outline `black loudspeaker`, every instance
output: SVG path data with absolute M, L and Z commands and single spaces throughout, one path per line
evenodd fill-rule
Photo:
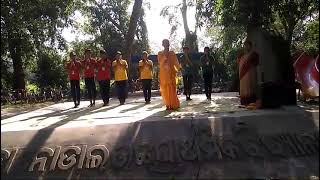
M 261 84 L 261 98 L 262 108 L 279 108 L 281 105 L 282 99 L 281 94 L 282 96 L 282 88 L 279 84 L 272 82 L 265 82 Z

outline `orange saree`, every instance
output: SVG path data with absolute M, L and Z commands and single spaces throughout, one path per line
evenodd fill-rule
M 259 57 L 257 53 L 255 52 L 252 52 L 245 54 L 238 60 L 239 66 L 240 89 L 240 95 L 241 105 L 248 105 L 251 103 L 255 103 L 257 99 L 257 66 L 259 62 Z
M 167 108 L 168 109 L 175 109 L 179 108 L 180 104 L 179 100 L 177 96 L 176 83 L 176 76 L 178 71 L 181 67 L 178 61 L 176 54 L 172 51 L 165 52 L 161 50 L 158 54 L 158 60 L 160 72 L 159 71 L 160 90 L 163 101 Z

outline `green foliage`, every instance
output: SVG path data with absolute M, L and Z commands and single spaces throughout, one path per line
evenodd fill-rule
M 1 56 L 3 61 L 4 55 L 9 54 L 8 58 L 11 58 L 14 64 L 14 82 L 17 82 L 16 87 L 23 88 L 25 83 L 24 74 L 24 69 L 26 68 L 30 71 L 29 67 L 34 67 L 37 57 L 37 52 L 44 46 L 56 46 L 61 49 L 65 46 L 65 42 L 61 35 L 62 28 L 73 23 L 69 18 L 79 1 L 65 0 L 33 0 L 35 1 L 23 0 L 18 1 L 12 0 L 1 0 Z
M 38 93 L 39 91 L 39 87 L 35 84 L 34 84 L 27 82 L 26 89 L 27 92 L 31 92 Z
M 311 55 L 316 56 L 319 52 L 319 16 L 311 21 L 308 22 L 304 24 L 302 29 L 300 32 L 300 36 L 295 39 L 294 39 L 293 43 L 295 52 L 296 51 L 304 51 Z
M 36 75 L 37 83 L 40 87 L 50 87 L 48 86 L 54 87 L 58 87 L 62 86 L 63 88 L 67 87 L 67 76 L 64 64 L 62 57 L 58 54 L 56 50 L 47 48 L 48 49 L 44 49 L 40 52 L 39 53 L 39 57 L 38 66 L 36 71 Z
M 92 52 L 92 56 L 95 57 L 99 57 L 99 53 L 100 47 L 95 41 L 91 40 L 81 41 L 77 40 L 72 42 L 71 42 L 68 48 L 68 52 L 74 51 L 76 54 L 78 58 L 83 59 L 84 57 L 84 55 L 85 49 L 90 48 Z M 69 52 L 67 55 L 67 58 L 69 58 Z
M 124 47 L 125 41 L 125 37 L 127 33 L 129 24 L 130 17 L 128 14 L 127 10 L 130 4 L 130 0 L 107 0 L 103 1 L 91 1 L 82 7 L 81 10 L 84 14 L 89 20 L 87 24 L 81 29 L 90 34 L 94 36 L 94 40 L 91 43 L 95 44 L 96 46 L 99 45 L 106 50 L 112 59 L 115 55 L 116 51 L 125 51 Z M 148 37 L 147 28 L 145 22 L 145 17 L 144 11 L 143 9 L 138 20 L 138 25 L 133 46 L 133 53 L 138 54 L 145 50 L 149 50 Z

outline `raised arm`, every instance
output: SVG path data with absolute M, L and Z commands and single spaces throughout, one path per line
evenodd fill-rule
M 173 56 L 172 62 L 176 70 L 179 71 L 181 68 L 181 66 L 175 53 L 173 51 L 172 53 L 172 58 Z

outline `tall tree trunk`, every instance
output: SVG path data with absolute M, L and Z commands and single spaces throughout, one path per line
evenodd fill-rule
M 186 0 L 182 0 L 183 2 L 181 10 L 182 14 L 184 30 L 185 30 L 185 45 L 189 47 L 189 51 L 192 52 L 194 52 L 193 44 L 191 38 L 191 34 L 188 26 L 187 17 L 187 7 Z
M 18 39 L 10 39 L 9 37 L 9 49 L 10 55 L 13 61 L 13 74 L 14 76 L 13 89 L 25 89 L 25 73 L 24 73 L 22 60 L 21 53 L 21 47 L 20 43 Z
M 128 59 L 129 66 L 130 68 L 131 60 L 131 56 L 133 44 L 134 37 L 136 33 L 138 19 L 139 19 L 142 7 L 142 1 L 144 0 L 135 0 L 134 3 L 132 13 L 130 19 L 128 32 L 125 38 L 126 42 L 125 43 L 124 51 L 125 49 L 124 55 L 124 57 L 127 61 Z

